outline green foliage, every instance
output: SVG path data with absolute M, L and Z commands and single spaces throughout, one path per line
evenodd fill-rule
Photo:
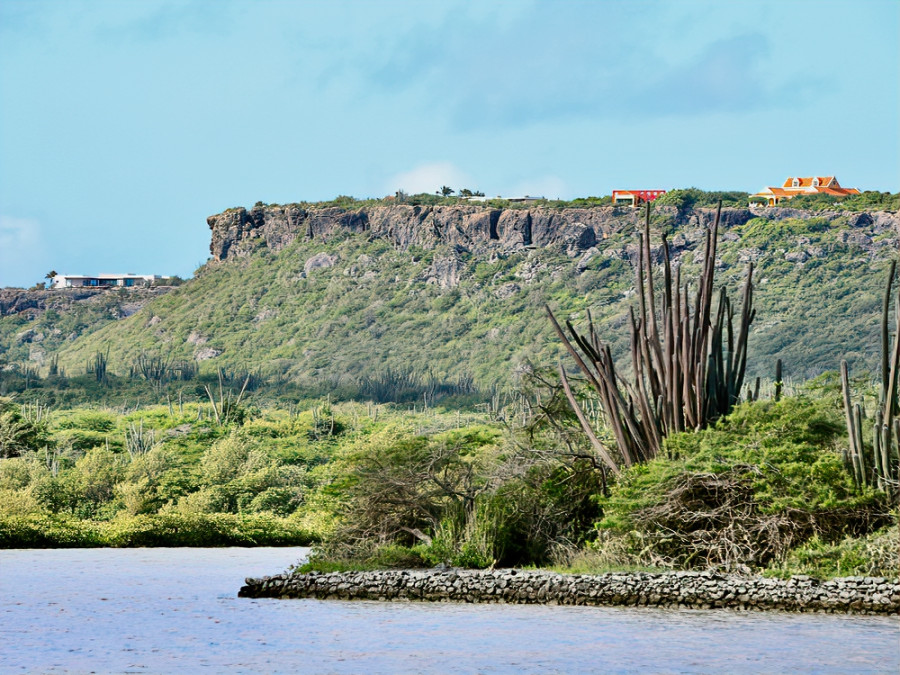
M 838 411 L 829 404 L 798 397 L 785 399 L 778 403 L 763 401 L 739 405 L 729 418 L 721 420 L 713 427 L 699 432 L 673 435 L 666 440 L 667 457 L 634 468 L 617 484 L 604 504 L 603 527 L 625 531 L 635 524 L 633 518 L 638 512 L 656 503 L 666 494 L 667 484 L 683 473 L 720 473 L 738 466 L 752 482 L 755 498 L 763 509 L 772 512 L 793 508 L 827 509 L 846 499 L 867 501 L 869 496 L 858 494 L 835 449 L 843 429 Z
M 859 211 L 876 210 L 897 211 L 900 207 L 900 193 L 895 193 L 871 191 L 865 191 L 860 194 L 846 197 L 840 197 L 823 193 L 809 194 L 802 194 L 785 201 L 780 205 L 790 208 L 809 210 L 841 210 L 859 212 Z
M 384 569 L 404 569 L 426 567 L 428 562 L 421 553 L 421 547 L 410 547 L 394 544 L 386 544 L 375 549 L 372 555 L 363 564 L 365 568 Z
M 92 523 L 70 518 L 58 517 L 42 514 L 36 514 L 25 516 L 0 516 L 0 549 L 9 548 L 76 548 L 102 546 L 104 542 L 98 530 Z
M 743 207 L 747 205 L 749 193 L 738 191 L 704 191 L 697 188 L 671 190 L 654 200 L 654 206 L 673 206 L 680 212 L 687 212 L 694 208 L 703 207 L 716 207 L 720 200 L 725 207 Z
M 267 546 L 306 545 L 314 541 L 314 536 L 292 521 L 264 515 L 240 516 L 224 514 L 189 515 L 168 514 L 121 517 L 109 522 L 95 522 L 48 515 L 31 515 L 23 517 L 0 516 L 0 548 L 53 548 L 109 546 L 113 547 L 170 546 Z
M 671 483 L 683 475 L 738 475 L 764 518 L 785 516 L 816 524 L 794 537 L 787 553 L 759 561 L 775 575 L 804 569 L 821 575 L 836 570 L 862 570 L 873 547 L 866 534 L 890 521 L 886 507 L 873 492 L 856 490 L 836 450 L 843 441 L 834 379 L 823 378 L 810 386 L 817 396 L 740 406 L 728 419 L 701 433 L 673 436 L 666 448 L 672 455 L 629 473 L 605 500 L 602 474 L 578 455 L 580 447 L 540 426 L 507 437 L 483 415 L 412 411 L 388 406 L 310 402 L 284 410 L 265 408 L 244 425 L 221 429 L 198 417 L 199 404 L 186 405 L 183 412 L 160 405 L 126 412 L 94 408 L 56 411 L 45 417 L 48 446 L 0 461 L 0 547 L 293 545 L 325 540 L 308 568 L 321 570 L 432 566 L 441 563 L 467 567 L 555 563 L 576 570 L 670 568 L 675 557 L 690 568 L 700 561 L 663 555 L 672 552 L 647 528 L 646 512 L 668 499 Z M 140 423 L 157 441 L 146 453 L 131 455 L 122 448 L 127 430 Z M 311 433 L 325 412 L 342 431 L 333 435 Z M 71 442 L 74 437 L 93 438 L 97 444 L 79 450 Z
M 894 579 L 900 577 L 900 566 L 898 562 L 897 547 L 900 533 L 896 524 L 860 538 L 847 537 L 837 542 L 828 542 L 816 535 L 803 545 L 791 551 L 785 560 L 779 564 L 771 566 L 767 573 L 774 575 L 787 577 L 797 574 L 804 574 L 820 578 L 851 576 L 881 576 Z
M 92 409 L 84 409 L 58 416 L 56 423 L 57 429 L 76 429 L 103 433 L 112 431 L 116 425 L 116 416 L 109 411 Z
M 302 411 L 266 409 L 242 426 L 214 426 L 207 407 L 191 403 L 179 412 L 175 407 L 159 406 L 127 412 L 93 408 L 56 411 L 41 418 L 46 442 L 39 448 L 30 447 L 19 456 L 0 460 L 0 514 L 6 545 L 62 546 L 71 545 L 268 545 L 308 543 L 331 527 L 332 513 L 327 492 L 335 477 L 334 460 L 342 451 L 408 416 L 391 408 L 316 402 Z M 137 426 L 155 439 L 143 453 L 125 452 L 126 438 Z M 432 413 L 409 416 L 432 427 L 447 429 L 460 422 L 460 416 Z M 474 443 L 487 443 L 497 432 L 478 426 L 469 432 L 449 432 L 445 438 L 455 438 L 457 433 Z M 330 433 L 322 433 L 322 417 L 328 415 Z M 10 405 L 10 409 L 21 415 L 19 406 Z
M 48 442 L 46 428 L 43 423 L 27 419 L 22 413 L 20 407 L 8 398 L 0 397 L 0 459 L 5 458 L 16 457 L 31 450 L 37 450 Z
M 692 566 L 715 562 L 756 565 L 783 560 L 788 550 L 815 535 L 828 542 L 866 534 L 890 521 L 885 497 L 871 490 L 858 490 L 845 467 L 839 450 L 845 441 L 839 410 L 834 400 L 797 397 L 776 402 L 766 401 L 744 404 L 713 427 L 699 432 L 674 435 L 666 441 L 667 456 L 629 470 L 602 503 L 604 515 L 599 527 L 613 534 L 631 538 L 631 551 L 643 550 L 645 560 Z
M 477 426 L 425 436 L 411 434 L 407 428 L 395 424 L 387 426 L 356 445 L 343 461 L 343 479 L 335 485 L 341 498 L 339 509 L 340 525 L 325 544 L 329 559 L 381 560 L 386 553 L 382 549 L 385 545 L 410 547 L 417 543 L 416 555 L 430 562 L 450 562 L 458 565 L 484 567 L 502 557 L 502 513 L 488 496 L 492 486 L 492 469 L 498 462 L 498 433 L 493 427 Z
M 448 248 L 403 250 L 362 234 L 335 235 L 327 240 L 300 238 L 276 254 L 267 250 L 226 264 L 208 265 L 196 279 L 152 301 L 134 315 L 114 321 L 116 292 L 69 306 L 52 307 L 32 320 L 21 314 L 0 317 L 0 341 L 13 368 L 0 370 L 0 387 L 61 407 L 100 402 L 113 405 L 207 400 L 206 384 L 218 401 L 217 370 L 231 376 L 224 385 L 237 394 L 245 380 L 238 373 L 254 373 L 246 395 L 253 400 L 321 398 L 410 402 L 430 406 L 456 396 L 465 396 L 464 405 L 485 404 L 493 386 L 506 391 L 516 386 L 526 363 L 554 363 L 560 353 L 542 309 L 547 300 L 559 315 L 579 320 L 590 307 L 605 339 L 612 338 L 614 357 L 628 353 L 629 344 L 617 328 L 633 304 L 634 269 L 625 252 L 633 242 L 631 230 L 611 231 L 598 246 L 617 256 L 594 256 L 580 272 L 565 253 L 553 247 L 492 256 L 461 254 Z M 771 220 L 763 218 L 726 230 L 718 252 L 724 266 L 716 275 L 721 281 L 743 274 L 748 257 L 756 259 L 758 330 L 751 334 L 749 376 L 771 378 L 775 359 L 782 358 L 788 378 L 813 377 L 847 359 L 852 370 L 876 368 L 879 351 L 878 325 L 870 321 L 883 295 L 880 271 L 895 248 L 886 245 L 895 234 L 878 232 L 868 250 L 858 241 L 861 231 L 842 220 L 805 219 Z M 166 355 L 171 368 L 161 384 L 128 375 L 142 355 Z M 33 344 L 16 336 L 43 334 L 41 346 L 49 356 L 58 352 L 58 368 L 69 376 L 36 377 L 50 370 L 27 363 Z M 459 283 L 454 289 L 426 283 L 436 259 L 459 258 Z M 109 345 L 107 387 L 81 374 L 99 345 Z M 697 236 L 691 221 L 682 222 L 660 211 L 654 226 L 673 228 L 673 247 L 679 235 Z M 337 257 L 334 266 L 304 275 L 303 262 L 321 252 Z M 681 255 L 684 275 L 696 265 L 696 242 Z M 219 356 L 199 363 L 194 359 L 200 348 L 222 350 Z M 458 394 L 449 390 L 463 378 L 471 381 L 470 391 Z M 411 373 L 411 386 L 401 386 L 389 376 Z M 197 367 L 184 378 L 174 366 L 189 363 Z M 801 265 L 784 258 L 791 253 L 807 259 Z

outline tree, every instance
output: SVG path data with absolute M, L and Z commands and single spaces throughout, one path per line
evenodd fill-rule
M 0 397 L 0 458 L 17 457 L 30 450 L 37 450 L 49 442 L 44 424 L 34 422 L 25 418 L 16 405 L 10 399 Z
M 454 193 L 454 189 L 445 185 L 440 188 L 438 192 L 439 195 L 446 197 L 451 195 Z
M 747 337 L 756 312 L 752 307 L 753 288 L 751 263 L 743 288 L 739 324 L 735 326 L 735 309 L 723 286 L 718 293 L 718 303 L 714 307 L 716 257 L 721 201 L 711 230 L 707 231 L 701 272 L 693 299 L 690 295 L 690 283 L 682 283 L 680 266 L 672 269 L 667 238 L 662 234 L 664 277 L 660 297 L 655 291 L 650 238 L 650 203 L 647 207 L 636 273 L 636 288 L 639 307 L 630 312 L 631 354 L 631 379 L 621 377 L 622 369 L 615 366 L 610 345 L 601 341 L 589 314 L 587 332 L 579 333 L 567 320 L 568 336 L 547 306 L 552 326 L 599 401 L 603 416 L 615 440 L 615 452 L 598 438 L 569 384 L 566 372 L 560 362 L 559 374 L 568 401 L 599 458 L 617 475 L 621 471 L 620 463 L 628 467 L 651 460 L 660 452 L 664 438 L 679 431 L 703 429 L 716 419 L 728 415 L 741 396 L 747 357 Z
M 54 270 L 49 271 L 45 276 L 46 279 L 50 279 L 51 280 L 57 276 L 58 276 L 57 272 Z
M 410 537 L 429 544 L 446 519 L 454 520 L 460 530 L 476 518 L 476 501 L 498 483 L 492 470 L 496 460 L 496 433 L 484 428 L 470 428 L 462 432 L 448 432 L 431 438 L 411 435 L 399 428 L 389 428 L 361 444 L 350 458 L 342 527 L 335 540 L 341 545 L 358 546 L 367 542 L 387 542 Z
M 861 404 L 852 402 L 847 360 L 841 360 L 842 391 L 849 441 L 849 454 L 845 453 L 845 459 L 858 485 L 873 485 L 877 488 L 884 490 L 896 500 L 900 492 L 900 466 L 897 461 L 900 450 L 900 359 L 900 293 L 894 298 L 892 294 L 897 264 L 896 259 L 890 263 L 885 292 L 881 325 L 882 339 L 881 370 L 881 385 L 874 419 L 867 418 Z M 868 453 L 864 438 L 863 426 L 871 427 L 872 451 Z M 892 300 L 895 304 L 893 328 L 894 340 L 892 346 L 890 341 L 891 329 L 890 313 Z

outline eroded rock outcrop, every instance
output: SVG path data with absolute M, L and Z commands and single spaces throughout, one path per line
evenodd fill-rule
M 172 290 L 172 287 L 153 287 L 151 288 L 82 288 L 40 289 L 0 288 L 0 316 L 22 314 L 32 318 L 39 316 L 49 308 L 61 312 L 68 311 L 76 305 L 84 303 L 107 304 L 113 305 L 112 318 L 125 318 L 135 313 L 149 301 Z M 116 291 L 123 292 L 117 295 Z
M 387 238 L 393 245 L 403 248 L 414 246 L 430 249 L 443 244 L 469 253 L 493 249 L 510 250 L 531 246 L 540 247 L 561 245 L 574 251 L 588 250 L 607 234 L 640 222 L 640 210 L 616 208 L 574 209 L 493 209 L 471 205 L 447 206 L 423 206 L 395 205 L 370 207 L 354 211 L 337 208 L 305 209 L 298 206 L 257 206 L 249 211 L 240 207 L 208 218 L 211 235 L 210 252 L 214 260 L 220 261 L 248 254 L 261 244 L 276 252 L 299 237 L 311 239 L 343 231 L 368 233 L 372 237 Z
M 444 246 L 463 252 L 479 253 L 559 246 L 573 259 L 594 247 L 604 250 L 603 239 L 639 225 L 643 213 L 641 209 L 611 207 L 554 209 L 545 207 L 496 209 L 478 205 L 420 206 L 402 204 L 366 207 L 355 210 L 333 207 L 323 208 L 294 205 L 260 205 L 249 210 L 242 208 L 230 209 L 207 219 L 211 232 L 210 254 L 217 262 L 248 255 L 260 245 L 277 252 L 298 238 L 325 238 L 341 232 L 367 233 L 370 237 L 387 239 L 394 245 L 404 249 L 414 246 L 429 249 Z M 726 231 L 759 216 L 772 220 L 795 218 L 822 218 L 830 222 L 843 218 L 857 234 L 857 239 L 888 230 L 900 234 L 900 215 L 889 212 L 847 213 L 829 211 L 809 212 L 787 208 L 752 210 L 748 208 L 724 208 L 720 225 Z M 714 221 L 715 209 L 702 208 L 681 212 L 672 207 L 660 207 L 653 212 L 675 229 L 671 241 L 674 252 L 694 247 L 703 240 L 705 229 Z

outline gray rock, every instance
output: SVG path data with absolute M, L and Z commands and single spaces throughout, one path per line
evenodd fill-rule
M 338 260 L 337 256 L 331 255 L 324 252 L 320 252 L 307 259 L 304 265 L 304 271 L 308 276 L 313 270 L 322 269 L 326 269 L 334 266 Z
M 217 357 L 223 353 L 222 350 L 211 347 L 204 347 L 199 349 L 195 352 L 194 359 L 199 362 L 212 359 Z

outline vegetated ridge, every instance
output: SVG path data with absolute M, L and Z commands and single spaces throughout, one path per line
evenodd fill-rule
M 201 367 L 244 368 L 272 378 L 353 397 L 385 373 L 413 372 L 466 389 L 510 385 L 533 362 L 552 363 L 560 349 L 541 310 L 544 302 L 577 321 L 589 308 L 600 326 L 608 326 L 615 349 L 628 349 L 621 330 L 632 299 L 640 210 L 603 206 L 588 208 L 497 208 L 474 205 L 371 205 L 362 207 L 258 204 L 251 209 L 237 208 L 209 217 L 211 259 L 190 282 L 126 316 L 114 306 L 103 316 L 83 316 L 76 327 L 61 329 L 67 313 L 32 307 L 23 311 L 19 300 L 5 301 L 0 329 L 6 361 L 45 365 L 55 353 L 69 374 L 82 372 L 94 353 L 108 349 L 110 371 L 125 375 L 141 354 L 208 362 Z M 878 344 L 879 271 L 898 249 L 900 218 L 895 212 L 802 211 L 788 208 L 724 208 L 718 266 L 721 283 L 738 278 L 749 261 L 757 266 L 759 318 L 751 335 L 749 375 L 772 376 L 775 358 L 783 359 L 787 376 L 802 379 L 836 367 L 843 356 L 856 370 L 875 369 Z M 689 272 L 715 209 L 663 206 L 653 210 L 653 230 L 667 230 L 675 262 Z
M 638 211 L 532 208 L 511 213 L 483 207 L 441 205 L 417 210 L 409 205 L 338 209 L 331 221 L 315 208 L 285 224 L 285 207 L 260 206 L 210 219 L 221 252 L 190 281 L 123 319 L 107 318 L 88 326 L 46 365 L 46 373 L 21 376 L 15 361 L 0 370 L 0 389 L 8 386 L 15 398 L 0 398 L 0 546 L 279 544 L 321 541 L 308 569 L 323 571 L 374 567 L 560 565 L 569 571 L 624 569 L 718 569 L 779 575 L 896 575 L 896 449 L 887 452 L 888 471 L 879 470 L 876 435 L 861 424 L 850 453 L 841 411 L 842 387 L 834 373 L 798 386 L 751 395 L 711 427 L 669 435 L 654 459 L 611 473 L 598 461 L 551 371 L 560 344 L 545 334 L 544 302 L 582 327 L 586 307 L 614 351 L 626 348 L 629 308 L 635 304 Z M 873 352 L 900 354 L 876 329 L 893 315 L 884 283 L 898 248 L 897 217 L 892 213 L 816 213 L 727 209 L 718 249 L 702 252 L 711 211 L 657 209 L 651 230 L 665 230 L 684 279 L 697 279 L 696 268 L 717 269 L 715 284 L 735 288 L 750 260 L 756 263 L 759 350 L 780 333 L 805 367 L 805 353 L 868 362 L 864 327 L 873 324 Z M 16 336 L 5 358 L 55 334 L 49 294 L 43 303 L 4 316 L 1 329 Z M 844 387 L 843 399 L 860 401 L 857 422 L 873 408 L 896 378 L 890 375 L 880 397 L 864 376 Z M 576 395 L 603 443 L 613 442 L 590 388 L 573 379 Z M 471 403 L 502 378 L 522 387 L 472 412 Z M 434 401 L 439 392 L 469 393 L 469 399 Z M 371 400 L 417 401 L 417 405 L 377 405 Z M 259 394 L 263 383 L 279 394 L 278 402 Z M 296 381 L 319 387 L 320 396 L 297 388 Z M 106 294 L 110 309 L 129 295 Z M 658 260 L 658 249 L 644 249 L 644 260 Z M 751 345 L 750 363 L 765 371 Z M 515 363 L 528 375 L 516 382 Z

